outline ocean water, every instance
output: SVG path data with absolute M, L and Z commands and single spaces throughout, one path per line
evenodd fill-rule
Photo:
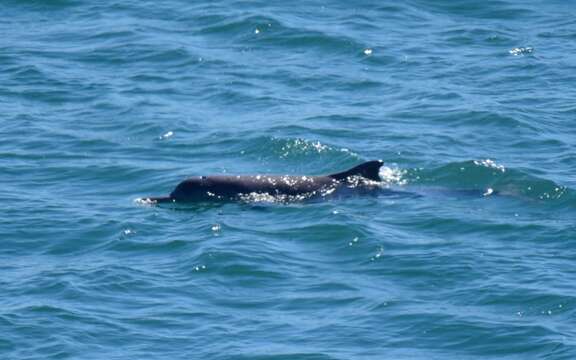
M 571 1 L 467 0 L 349 1 L 168 1 L 5 0 L 0 3 L 0 245 L 0 359 L 575 359 L 576 349 L 576 4 Z M 383 186 L 398 189 L 399 193 L 291 203 L 253 202 L 162 207 L 138 203 L 138 197 L 167 195 L 178 182 L 191 175 L 272 173 L 317 175 L 341 171 L 371 159 L 383 159 Z

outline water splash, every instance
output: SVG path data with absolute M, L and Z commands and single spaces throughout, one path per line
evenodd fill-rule
M 407 170 L 395 167 L 382 166 L 379 173 L 382 183 L 389 185 L 397 185 L 401 186 L 406 185 L 408 181 L 405 177 Z
M 532 54 L 534 52 L 534 48 L 532 47 L 516 47 L 510 50 L 509 49 L 509 53 L 514 56 L 523 56 Z
M 474 164 L 479 165 L 477 166 L 482 166 L 490 168 L 496 169 L 504 173 L 506 170 L 504 166 L 502 165 L 497 164 L 497 163 L 490 159 L 486 159 L 484 160 L 474 160 Z
M 173 131 L 169 131 L 159 136 L 160 141 L 161 140 L 164 140 L 169 138 L 173 136 L 174 134 L 174 132 Z

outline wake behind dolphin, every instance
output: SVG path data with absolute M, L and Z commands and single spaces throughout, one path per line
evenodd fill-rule
M 380 160 L 366 162 L 346 171 L 324 176 L 265 175 L 225 175 L 197 176 L 182 181 L 169 196 L 161 197 L 149 197 L 141 200 L 150 203 L 185 202 L 218 201 L 231 201 L 262 198 L 283 200 L 288 199 L 301 200 L 318 196 L 326 196 L 342 189 L 369 189 L 378 187 L 375 182 L 380 182 L 379 171 L 384 162 Z

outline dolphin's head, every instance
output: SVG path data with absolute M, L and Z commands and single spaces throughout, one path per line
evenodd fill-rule
M 210 191 L 210 187 L 205 176 L 195 176 L 187 179 L 181 182 L 174 190 L 169 197 L 177 201 L 199 201 L 206 200 L 210 199 L 213 195 Z

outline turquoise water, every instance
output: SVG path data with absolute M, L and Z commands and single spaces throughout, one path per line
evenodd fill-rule
M 576 126 L 576 6 L 571 1 L 453 1 L 411 0 L 403 2 L 231 1 L 204 2 L 168 1 L 4 0 L 0 6 L 0 198 L 3 204 L 0 233 L 0 358 L 10 359 L 576 359 Z M 168 208 L 140 204 L 136 198 L 167 194 L 186 176 L 209 174 L 331 174 L 371 159 L 384 159 L 383 183 L 399 192 L 380 196 L 358 196 L 314 202 L 201 204 Z

